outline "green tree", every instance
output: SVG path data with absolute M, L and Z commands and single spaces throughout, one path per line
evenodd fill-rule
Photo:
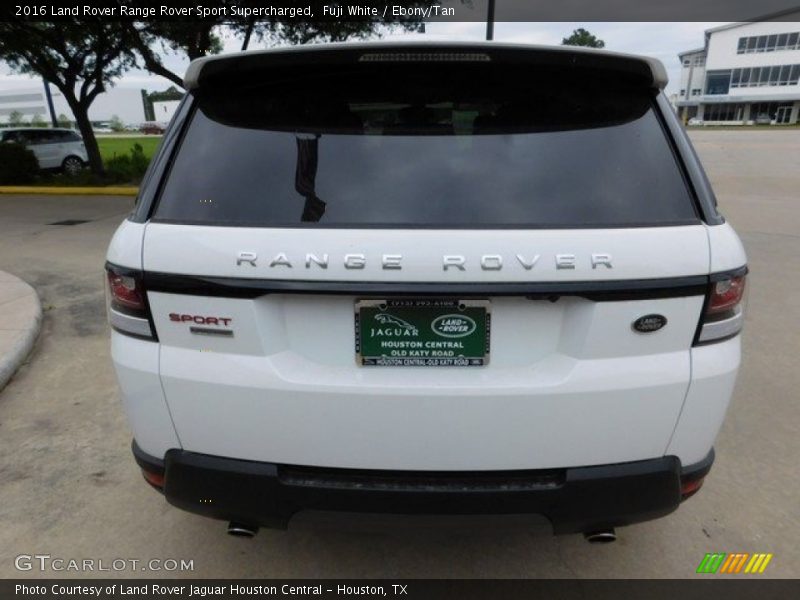
M 70 120 L 68 116 L 62 113 L 58 115 L 57 120 L 59 127 L 66 128 L 70 128 L 72 125 Z
M 48 124 L 43 118 L 40 114 L 35 114 L 32 119 L 30 123 L 31 127 L 43 128 L 47 128 Z
M 20 111 L 14 110 L 9 114 L 8 121 L 9 125 L 14 126 L 21 126 L 24 122 L 23 115 Z
M 111 83 L 135 63 L 135 58 L 124 36 L 120 34 L 120 24 L 98 18 L 53 22 L 9 21 L 0 23 L 0 58 L 6 61 L 14 71 L 25 73 L 35 73 L 59 89 L 73 114 L 84 143 L 92 172 L 103 173 L 103 163 L 89 117 L 89 108 L 100 93 L 104 92 Z
M 116 114 L 111 117 L 109 122 L 109 126 L 112 131 L 117 132 L 121 132 L 125 130 L 125 126 L 120 117 Z
M 201 21 L 156 21 L 120 23 L 130 47 L 135 51 L 143 67 L 151 73 L 162 76 L 183 88 L 183 78 L 163 65 L 162 56 L 168 51 L 184 55 L 191 60 L 211 54 L 218 54 L 224 46 L 217 32 L 224 21 L 220 19 L 210 19 Z
M 34 182 L 39 172 L 39 164 L 33 152 L 22 144 L 16 143 L 4 143 L 0 145 L 0 185 L 16 185 L 32 183 Z
M 147 96 L 151 102 L 155 102 L 175 100 L 180 100 L 184 97 L 184 92 L 173 85 L 163 91 L 157 92 L 152 92 Z
M 583 28 L 579 28 L 574 30 L 570 36 L 562 39 L 562 45 L 581 46 L 595 48 L 605 48 L 605 42 L 592 34 L 587 30 Z
M 410 19 L 390 24 L 386 24 L 379 18 L 356 21 L 343 21 L 317 22 L 282 20 L 266 21 L 257 23 L 254 30 L 257 37 L 261 40 L 266 40 L 273 45 L 288 43 L 295 45 L 319 42 L 341 42 L 352 39 L 363 40 L 375 37 L 380 37 L 397 29 L 420 32 L 424 31 L 424 24 L 421 20 Z M 419 2 L 415 0 L 407 0 L 403 2 L 395 2 L 396 5 L 411 6 L 420 6 L 430 4 L 425 0 Z M 383 2 L 368 1 L 360 4 L 382 6 Z M 329 4 L 327 0 L 320 4 Z M 320 14 L 323 8 L 319 6 Z M 380 9 L 378 15 L 383 14 Z

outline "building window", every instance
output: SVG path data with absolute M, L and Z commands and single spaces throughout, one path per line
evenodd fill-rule
M 679 95 L 680 97 L 684 97 L 686 94 L 686 89 L 681 89 Z
M 685 56 L 682 60 L 682 64 L 687 67 L 692 66 L 705 66 L 705 54 L 700 54 Z
M 744 104 L 738 104 L 724 103 L 722 104 L 713 104 L 705 105 L 704 113 L 703 117 L 705 121 L 739 121 L 743 120 L 744 108 Z
M 766 52 L 770 52 L 775 51 L 777 45 L 777 41 L 778 35 L 769 35 L 767 38 Z
M 800 50 L 800 32 L 743 37 L 739 38 L 737 48 L 737 53 L 740 54 L 780 51 L 778 50 Z
M 708 71 L 706 79 L 706 94 L 711 95 L 721 95 L 728 94 L 731 81 L 732 73 L 729 69 L 725 71 Z
M 737 69 L 733 69 L 731 73 L 730 88 L 756 87 L 775 86 L 797 85 L 800 78 L 800 64 L 794 65 L 783 65 L 760 67 L 750 67 Z
M 788 65 L 782 65 L 779 70 L 778 81 L 778 85 L 784 86 L 789 84 L 789 78 L 790 72 L 792 67 Z
M 695 88 L 691 90 L 691 95 L 693 96 L 697 96 L 701 95 L 702 90 L 699 88 Z
M 748 38 L 746 37 L 741 37 L 738 41 L 737 52 L 738 54 L 742 54 L 746 53 Z
M 751 103 L 750 120 L 754 121 L 761 119 L 777 120 L 778 112 L 779 109 L 784 109 L 784 112 L 792 107 L 792 103 L 771 102 Z

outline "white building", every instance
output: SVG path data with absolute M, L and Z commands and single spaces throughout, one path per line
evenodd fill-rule
M 680 115 L 686 120 L 696 118 L 706 123 L 728 124 L 765 123 L 788 124 L 797 123 L 800 110 L 800 10 L 795 21 L 760 21 L 731 24 L 706 30 L 704 47 L 679 53 L 682 66 L 679 92 L 676 103 Z
M 92 122 L 108 122 L 116 114 L 125 124 L 138 125 L 146 121 L 143 91 L 138 89 L 112 88 L 106 92 L 98 95 L 89 110 L 89 117 Z M 15 112 L 21 113 L 23 121 L 29 122 L 37 115 L 49 124 L 50 117 L 43 85 L 36 88 L 0 90 L 0 124 L 8 123 L 10 115 Z M 56 117 L 64 113 L 74 123 L 74 118 L 68 105 L 61 92 L 51 85 L 51 91 Z
M 169 123 L 176 111 L 180 103 L 180 100 L 169 100 L 165 101 L 157 101 L 153 102 L 153 112 L 155 121 L 163 123 Z

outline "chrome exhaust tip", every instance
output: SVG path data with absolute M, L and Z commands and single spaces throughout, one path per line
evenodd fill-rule
M 253 527 L 244 524 L 230 521 L 227 528 L 227 533 L 232 536 L 246 538 L 254 538 L 258 531 L 258 527 Z
M 584 537 L 589 543 L 598 544 L 610 543 L 617 540 L 617 536 L 613 528 L 609 528 L 609 529 L 593 531 L 584 533 Z

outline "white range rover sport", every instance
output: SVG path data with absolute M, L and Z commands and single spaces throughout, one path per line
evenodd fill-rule
M 700 487 L 714 460 L 713 444 L 730 401 L 739 365 L 746 258 L 742 244 L 718 212 L 708 180 L 663 91 L 667 74 L 657 60 L 579 48 L 476 43 L 414 44 L 385 42 L 301 47 L 203 58 L 192 63 L 184 79 L 188 91 L 144 179 L 134 211 L 117 230 L 106 256 L 112 356 L 134 439 L 133 453 L 146 478 L 175 507 L 231 522 L 230 532 L 251 536 L 259 526 L 283 527 L 300 511 L 442 515 L 546 516 L 556 533 L 583 533 L 593 540 L 613 540 L 615 527 L 667 515 Z

